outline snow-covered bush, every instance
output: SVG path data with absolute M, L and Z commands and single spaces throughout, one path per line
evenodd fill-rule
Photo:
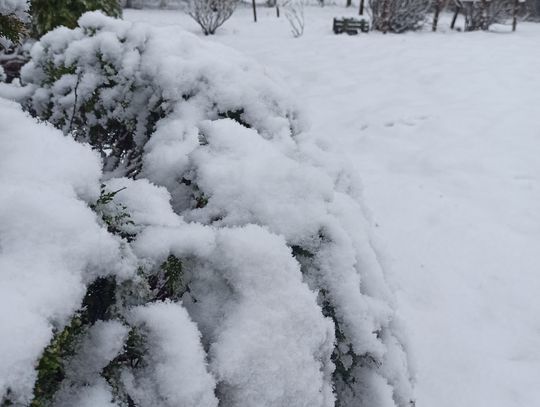
M 373 29 L 384 32 L 402 33 L 408 31 L 420 29 L 426 20 L 426 15 L 430 8 L 431 0 L 369 0 L 372 25 Z
M 232 16 L 238 4 L 238 0 L 189 0 L 187 8 L 187 12 L 201 27 L 205 35 L 213 35 L 217 29 Z
M 95 200 L 99 194 L 100 160 L 90 149 L 65 137 L 51 126 L 39 125 L 24 113 L 13 103 L 0 99 L 0 233 L 0 325 L 2 333 L 0 340 L 0 405 L 3 398 L 26 406 L 31 397 L 37 377 L 34 365 L 51 339 L 54 331 L 61 331 L 79 307 L 87 286 L 97 278 L 115 274 L 125 279 L 129 274 L 128 260 L 122 261 L 122 243 L 99 225 L 94 214 L 87 204 Z
M 7 47 L 12 42 L 18 42 L 24 28 L 24 23 L 28 17 L 27 12 L 28 8 L 28 4 L 27 0 L 0 0 L 0 50 Z
M 27 12 L 28 8 L 28 0 L 0 0 L 0 14 L 5 15 L 15 15 L 20 18 L 24 18 Z
M 22 71 L 23 87 L 8 89 L 31 113 L 92 146 L 102 157 L 105 183 L 98 193 L 95 174 L 90 202 L 97 220 L 108 233 L 113 260 L 101 255 L 98 260 L 115 264 L 106 276 L 93 270 L 85 290 L 78 289 L 83 308 L 66 307 L 62 326 L 40 358 L 34 394 L 59 406 L 88 405 L 187 406 L 310 406 L 408 406 L 413 397 L 403 337 L 393 311 L 392 298 L 370 242 L 355 179 L 341 161 L 312 142 L 288 93 L 258 65 L 227 48 L 200 40 L 173 27 L 157 29 L 108 18 L 99 13 L 88 13 L 81 18 L 77 29 L 60 28 L 44 36 L 32 49 L 32 60 Z M 13 388 L 10 381 L 0 389 L 8 397 L 28 397 L 28 389 Z M 49 360 L 62 365 L 61 374 L 47 387 Z M 28 364 L 16 366 L 31 380 L 37 375 Z M 72 176 L 65 168 L 56 176 Z M 37 349 L 51 338 L 45 334 Z

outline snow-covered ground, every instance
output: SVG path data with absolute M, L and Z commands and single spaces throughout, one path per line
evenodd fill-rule
M 528 407 L 540 405 L 540 149 L 540 24 L 519 24 L 517 33 L 451 33 L 443 23 L 442 32 L 387 35 L 373 33 L 353 37 L 332 35 L 331 17 L 352 14 L 356 11 L 330 7 L 306 9 L 306 32 L 302 38 L 292 39 L 285 18 L 277 19 L 273 10 L 259 8 L 259 23 L 252 22 L 249 8 L 240 9 L 211 40 L 224 43 L 249 55 L 283 78 L 290 86 L 311 121 L 311 136 L 352 162 L 363 180 L 365 205 L 371 215 L 373 236 L 389 279 L 396 292 L 399 313 L 406 322 L 417 371 L 417 407 Z M 127 10 L 125 18 L 160 25 L 178 24 L 189 31 L 200 32 L 194 22 L 178 11 Z

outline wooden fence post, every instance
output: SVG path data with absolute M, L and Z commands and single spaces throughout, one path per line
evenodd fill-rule
M 252 1 L 253 10 L 254 22 L 257 22 L 257 17 L 256 6 L 256 2 L 257 1 L 253 0 Z

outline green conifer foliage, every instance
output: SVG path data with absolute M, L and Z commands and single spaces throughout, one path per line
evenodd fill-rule
M 119 0 L 31 0 L 32 34 L 37 39 L 49 31 L 59 26 L 64 26 L 72 28 L 76 27 L 78 18 L 84 13 L 88 11 L 99 10 L 110 16 L 117 17 L 121 17 L 121 6 Z
M 3 37 L 15 43 L 18 42 L 21 34 L 24 29 L 24 23 L 16 16 L 12 14 L 10 15 L 4 15 L 0 14 L 0 37 Z

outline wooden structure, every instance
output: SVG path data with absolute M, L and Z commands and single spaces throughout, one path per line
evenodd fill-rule
M 360 31 L 365 33 L 369 31 L 369 24 L 367 20 L 363 19 L 347 18 L 343 18 L 339 19 L 334 17 L 333 22 L 333 32 L 336 34 L 346 33 L 350 35 L 357 35 Z

